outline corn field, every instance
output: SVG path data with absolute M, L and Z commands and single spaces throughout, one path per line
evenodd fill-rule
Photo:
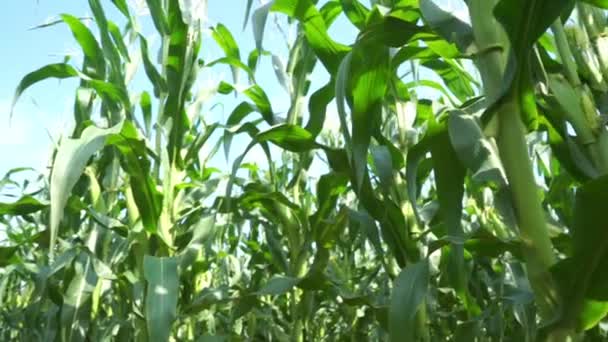
M 90 19 L 65 14 L 36 28 L 66 26 L 82 54 L 47 64 L 15 81 L 14 108 L 30 87 L 53 87 L 53 79 L 76 79 L 70 114 L 72 123 L 49 155 L 49 171 L 22 178 L 23 167 L 11 170 L 0 179 L 0 337 L 8 341 L 608 341 L 608 222 L 602 218 L 608 205 L 608 0 L 459 0 L 460 12 L 438 0 L 313 0 L 225 1 L 244 26 L 232 27 L 207 19 L 205 0 L 140 0 L 144 15 L 125 0 L 88 0 Z M 348 20 L 352 44 L 340 43 L 330 29 L 339 17 Z M 235 42 L 248 26 L 256 48 L 247 52 Z M 272 66 L 273 91 L 260 85 L 261 65 Z M 203 75 L 226 69 L 229 77 L 202 82 Z M 221 57 L 204 61 L 203 52 L 214 47 Z M 327 75 L 320 86 L 312 80 L 319 71 Z M 285 41 L 269 43 L 270 30 Z M 139 74 L 145 82 L 131 82 Z

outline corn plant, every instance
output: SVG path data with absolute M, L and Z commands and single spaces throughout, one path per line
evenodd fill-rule
M 28 87 L 50 78 L 78 78 L 73 110 L 73 130 L 60 141 L 52 156 L 50 174 L 27 181 L 14 177 L 25 169 L 13 169 L 0 182 L 0 194 L 14 200 L 0 204 L 0 221 L 7 235 L 0 248 L 0 332 L 6 340 L 247 340 L 314 341 L 318 340 L 457 341 L 566 341 L 607 339 L 608 285 L 604 272 L 608 242 L 601 215 L 608 199 L 608 135 L 605 118 L 608 102 L 607 2 L 598 0 L 466 0 L 457 15 L 434 0 L 329 0 L 280 0 L 243 3 L 244 25 L 251 25 L 256 48 L 244 59 L 234 34 L 239 30 L 220 23 L 207 28 L 203 2 L 147 0 L 150 23 L 160 44 L 157 51 L 143 28 L 146 21 L 131 11 L 124 0 L 110 2 L 122 16 L 118 24 L 108 18 L 101 1 L 89 0 L 95 31 L 70 14 L 64 14 L 52 25 L 67 25 L 82 50 L 82 60 L 53 63 L 27 74 L 16 87 L 15 102 Z M 263 63 L 270 63 L 289 101 L 284 113 L 277 109 L 275 96 L 257 83 Z M 342 17 L 357 34 L 352 44 L 338 43 L 330 28 Z M 285 51 L 266 51 L 264 33 L 272 28 L 285 35 Z M 206 73 L 228 66 L 232 77 L 209 87 L 199 81 Z M 206 62 L 200 55 L 212 43 L 222 51 L 222 57 Z M 225 169 L 212 166 L 221 148 L 232 167 Z M 131 82 L 140 68 L 149 83 L 141 90 Z M 226 120 L 216 121 L 216 102 L 230 109 Z M 311 78 L 321 69 L 329 76 L 319 88 Z M 324 130 L 329 119 L 341 122 L 338 132 Z M 251 159 L 256 149 L 263 158 Z

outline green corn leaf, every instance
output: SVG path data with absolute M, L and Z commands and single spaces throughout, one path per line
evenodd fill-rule
M 211 67 L 217 64 L 224 64 L 230 66 L 234 70 L 238 71 L 239 70 L 246 72 L 250 80 L 253 81 L 255 80 L 254 70 L 253 70 L 239 59 L 231 57 L 223 57 L 210 62 L 205 67 Z
M 144 277 L 147 283 L 145 307 L 145 316 L 147 327 L 148 337 L 150 340 L 163 341 L 169 341 L 171 334 L 173 322 L 177 315 L 177 309 L 179 290 L 178 265 L 178 259 L 171 257 L 157 257 L 146 255 L 144 258 Z
M 400 47 L 415 39 L 423 38 L 425 33 L 428 35 L 430 33 L 426 27 L 420 27 L 409 21 L 403 20 L 399 18 L 391 16 L 383 16 L 377 9 L 371 12 L 370 24 L 368 22 L 366 29 L 360 33 L 358 40 L 362 42 L 372 41 L 392 47 Z
M 420 12 L 421 10 L 423 20 L 434 30 L 441 35 L 444 39 L 457 45 L 460 51 L 464 53 L 469 52 L 474 42 L 473 31 L 471 26 L 450 13 L 445 11 L 435 4 L 434 0 L 420 0 Z
M 203 244 L 212 237 L 215 229 L 215 216 L 208 216 L 203 218 L 202 218 L 195 224 L 191 226 L 192 237 L 188 244 L 183 251 L 180 257 L 180 264 L 183 269 L 193 264 L 196 256 L 203 247 Z
M 148 136 L 151 134 L 152 112 L 151 98 L 148 92 L 144 91 L 141 95 L 139 104 L 141 108 L 142 114 L 144 121 L 144 125 L 146 133 Z
M 242 93 L 252 100 L 256 107 L 258 112 L 262 115 L 265 121 L 270 124 L 274 124 L 275 119 L 274 116 L 270 101 L 263 89 L 259 86 L 255 84 L 243 90 L 242 89 Z M 228 94 L 234 91 L 238 90 L 232 85 L 222 81 L 218 87 L 218 92 L 222 94 Z M 234 114 L 237 115 L 234 120 L 242 114 Z
M 139 136 L 136 129 L 130 121 L 126 121 L 120 131 L 120 134 L 115 134 L 109 137 L 107 144 L 114 146 L 120 151 L 122 168 L 126 171 L 129 176 L 129 182 L 134 199 L 142 219 L 143 224 L 146 230 L 151 233 L 158 233 L 158 221 L 160 216 L 162 199 L 162 194 L 157 190 L 155 182 L 151 174 L 150 162 L 147 158 L 147 149 L 144 141 Z
M 371 149 L 371 154 L 374 165 L 375 172 L 378 177 L 383 188 L 388 191 L 393 184 L 393 162 L 389 148 L 386 146 L 373 146 Z
M 91 258 L 86 253 L 82 253 L 74 260 L 74 275 L 64 295 L 61 313 L 61 336 L 63 341 L 85 341 L 90 323 L 91 295 L 98 281 L 98 277 L 95 272 Z
M 131 61 L 128 49 L 124 41 L 124 39 L 119 27 L 112 21 L 108 20 L 107 23 L 108 30 L 111 36 L 112 40 L 116 46 L 121 55 L 125 60 L 129 62 Z
M 365 26 L 366 19 L 369 14 L 369 10 L 364 6 L 357 0 L 341 0 L 340 2 L 343 11 L 346 15 L 353 25 L 355 25 L 358 29 L 363 30 Z
M 146 0 L 146 2 L 150 11 L 151 16 L 155 27 L 162 37 L 169 34 L 169 25 L 167 21 L 165 11 L 162 6 L 162 0 Z
M 273 5 L 274 1 L 270 1 L 262 6 L 255 10 L 252 16 L 252 21 L 254 38 L 256 45 L 256 50 L 263 51 L 263 41 L 266 23 L 267 19 L 270 9 Z
M 222 24 L 218 24 L 215 28 L 212 29 L 212 36 L 214 39 L 222 49 L 226 55 L 228 57 L 235 60 L 240 62 L 240 55 L 239 48 L 236 43 L 233 36 L 227 28 L 227 27 Z M 231 69 L 233 77 L 233 82 L 238 84 L 238 68 L 234 66 L 231 66 Z M 245 67 L 244 63 L 241 68 Z
M 351 153 L 352 147 L 352 140 L 350 130 L 348 123 L 348 113 L 346 112 L 346 108 L 348 85 L 349 76 L 351 63 L 352 63 L 352 52 L 349 52 L 343 59 L 338 69 L 335 84 L 335 97 L 338 115 L 339 116 L 341 132 L 345 142 L 349 159 L 352 159 Z
M 104 78 L 105 74 L 105 61 L 103 52 L 99 44 L 90 30 L 77 18 L 68 14 L 62 14 L 61 18 L 70 28 L 74 37 L 80 46 L 86 58 L 90 60 L 95 67 L 93 76 Z
M 256 139 L 259 142 L 269 141 L 284 149 L 294 152 L 304 152 L 316 147 L 316 144 L 314 138 L 310 132 L 303 128 L 298 126 L 285 124 L 281 124 L 272 127 L 267 130 L 257 134 Z
M 53 165 L 50 183 L 50 232 L 51 236 L 50 241 L 50 250 L 52 255 L 54 245 L 57 238 L 59 226 L 63 216 L 63 212 L 72 189 L 82 174 L 87 163 L 93 154 L 100 150 L 106 144 L 106 140 L 110 135 L 117 134 L 121 131 L 123 123 L 120 123 L 112 127 L 104 129 L 93 126 L 87 127 L 83 132 L 81 137 L 77 139 L 64 139 L 59 146 Z
M 450 142 L 460 162 L 473 172 L 472 178 L 479 182 L 483 182 L 490 181 L 501 186 L 507 185 L 507 181 L 500 160 L 498 153 L 494 147 L 483 134 L 483 132 L 475 117 L 459 111 L 452 111 L 449 116 L 448 121 L 448 129 L 450 138 Z
M 522 120 L 527 127 L 535 128 L 537 124 L 537 111 L 534 98 L 534 89 L 530 78 L 532 46 L 555 20 L 559 18 L 563 11 L 570 5 L 570 1 L 566 0 L 551 1 L 547 0 L 536 0 L 532 1 L 520 0 L 513 1 L 500 0 L 494 10 L 495 17 L 503 26 L 510 40 L 512 49 L 511 62 L 506 72 L 503 87 L 503 96 L 509 94 L 521 109 Z
M 608 0 L 580 0 L 582 1 L 590 4 L 597 7 L 605 9 L 608 9 Z
M 248 21 L 250 16 L 251 10 L 253 4 L 253 0 L 248 0 L 247 3 L 245 10 L 245 14 L 244 17 L 242 30 L 244 31 L 246 29 Z
M 12 117 L 13 112 L 16 102 L 24 91 L 31 86 L 36 83 L 49 78 L 56 78 L 61 79 L 79 76 L 79 72 L 70 65 L 63 63 L 59 63 L 55 64 L 49 64 L 26 75 L 20 82 L 15 91 L 12 103 L 10 116 Z
M 463 201 L 466 170 L 459 160 L 452 146 L 446 126 L 431 127 L 431 130 L 438 129 L 442 131 L 436 134 L 431 149 L 432 161 L 436 179 L 437 193 L 439 204 L 439 212 L 446 224 L 448 236 L 455 242 L 451 244 L 448 263 L 448 277 L 452 285 L 468 310 L 473 314 L 480 314 L 480 309 L 469 300 L 468 283 L 468 273 L 465 267 L 464 248 L 465 235 L 462 226 Z
M 39 211 L 44 209 L 49 206 L 40 202 L 32 196 L 24 196 L 15 202 L 11 203 L 4 203 L 0 202 L 0 215 L 21 216 L 28 215 Z
M 110 26 L 102 6 L 99 0 L 89 0 L 89 6 L 93 14 L 99 30 L 104 57 L 109 61 L 112 68 L 112 73 L 115 75 L 122 75 L 120 52 L 111 35 L 109 27 Z M 119 81 L 119 77 L 114 77 L 114 84 L 118 86 L 122 83 L 123 88 L 126 88 L 123 82 Z M 118 41 L 122 43 L 122 37 L 120 33 L 118 33 Z M 123 42 L 123 47 L 126 49 Z M 117 31 L 118 28 L 114 27 Z M 124 77 L 120 78 L 124 80 Z
M 335 87 L 334 82 L 331 81 L 323 87 L 319 89 L 311 95 L 308 105 L 309 115 L 310 113 L 309 120 L 305 128 L 315 137 L 321 133 L 325 120 L 328 105 L 334 97 L 335 91 Z
M 389 81 L 389 59 L 388 48 L 371 41 L 367 43 L 357 44 L 353 50 L 350 65 L 349 96 L 352 100 L 352 142 L 353 164 L 355 171 L 356 186 L 359 190 L 367 171 L 367 153 L 374 127 L 372 123 L 377 122 L 381 116 L 381 102 L 385 95 Z
M 418 195 L 419 191 L 418 186 L 418 169 L 421 161 L 425 159 L 427 154 L 432 151 L 434 145 L 436 144 L 437 136 L 441 135 L 445 128 L 435 126 L 432 131 L 431 130 L 415 145 L 408 152 L 406 160 L 406 174 L 408 197 L 412 205 L 413 210 L 419 224 L 424 224 L 421 219 L 417 202 Z
M 14 257 L 19 249 L 19 247 L 15 246 L 3 246 L 1 247 L 0 248 L 0 267 L 5 267 L 12 264 L 16 263 L 14 259 Z
M 230 127 L 240 123 L 241 121 L 251 113 L 256 111 L 256 107 L 248 102 L 242 102 L 238 105 L 237 105 L 230 115 L 227 121 L 226 126 Z M 228 160 L 233 134 L 226 129 L 223 139 L 223 144 L 225 156 L 226 160 Z
M 535 0 L 531 1 L 523 0 L 500 0 L 494 10 L 494 14 L 499 22 L 503 25 L 511 41 L 511 44 L 519 63 L 524 63 L 524 58 L 528 57 L 531 47 L 560 15 L 569 4 L 569 0 Z
M 608 199 L 608 176 L 603 176 L 587 183 L 577 190 L 574 209 L 573 226 L 573 256 L 561 262 L 556 267 L 556 272 L 562 286 L 562 296 L 565 301 L 563 305 L 568 308 L 562 317 L 561 324 L 568 326 L 573 324 L 580 328 L 588 329 L 594 326 L 608 314 L 608 293 L 607 289 L 608 279 L 604 271 L 608 258 L 608 234 L 602 219 L 605 209 L 605 204 Z
M 273 170 L 273 165 L 271 161 L 272 160 L 269 147 L 267 142 L 263 141 L 259 142 L 255 140 L 255 136 L 259 133 L 259 129 L 254 125 L 250 123 L 245 123 L 236 133 L 246 132 L 254 140 L 250 142 L 239 157 L 237 157 L 233 163 L 231 174 L 226 186 L 226 191 L 227 207 L 230 208 L 230 201 L 232 193 L 232 190 L 236 176 L 236 174 L 248 152 L 257 144 L 259 143 L 263 150 L 267 159 L 270 170 L 271 179 L 274 179 Z
M 308 42 L 330 74 L 334 74 L 337 70 L 343 57 L 349 49 L 348 47 L 335 42 L 327 33 L 327 24 L 321 14 L 316 8 L 311 0 L 301 0 L 297 1 L 291 0 L 275 0 L 270 10 L 281 12 L 302 22 L 306 38 Z
M 343 194 L 347 189 L 348 179 L 345 175 L 332 172 L 321 176 L 317 184 L 317 210 L 311 217 L 311 225 L 315 231 L 315 235 L 320 231 L 320 227 L 326 224 L 325 222 L 329 219 L 331 214 L 335 209 L 339 196 Z M 315 240 L 319 240 L 317 236 Z
M 428 289 L 429 277 L 429 266 L 426 259 L 414 264 L 410 265 L 403 269 L 395 281 L 392 291 L 389 312 L 389 330 L 390 340 L 404 342 L 415 341 L 415 316 L 420 306 L 424 304 Z
M 126 0 L 111 0 L 114 5 L 126 18 L 130 18 L 130 15 L 128 7 Z
M 139 35 L 140 41 L 140 49 L 145 72 L 154 87 L 154 93 L 156 96 L 160 96 L 160 94 L 167 91 L 167 86 L 166 81 L 160 74 L 154 65 L 149 56 L 148 51 L 148 47 L 146 39 L 141 35 Z

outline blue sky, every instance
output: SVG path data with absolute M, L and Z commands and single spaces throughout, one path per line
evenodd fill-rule
M 71 111 L 76 80 L 47 80 L 28 89 L 22 96 L 15 109 L 13 119 L 9 127 L 9 111 L 15 87 L 24 75 L 44 65 L 61 61 L 65 54 L 79 54 L 79 49 L 66 26 L 62 24 L 35 30 L 28 30 L 65 12 L 77 16 L 90 16 L 87 0 L 56 1 L 52 0 L 23 0 L 18 1 L 7 1 L 0 15 L 0 31 L 2 35 L 4 52 L 0 58 L 3 76 L 0 80 L 0 176 L 13 167 L 29 166 L 44 172 L 53 146 L 62 135 L 70 132 L 72 117 Z M 250 23 L 244 32 L 242 28 L 245 0 L 209 0 L 207 27 L 220 22 L 227 26 L 238 42 L 243 60 L 255 46 Z M 258 70 L 257 81 L 267 93 L 276 112 L 284 112 L 288 107 L 288 97 L 277 81 L 271 66 L 270 58 L 264 58 Z M 286 50 L 282 37 L 276 29 L 271 18 L 269 18 L 264 41 L 264 47 L 285 59 Z M 349 45 L 355 40 L 356 30 L 342 15 L 330 30 L 330 34 L 335 40 Z M 221 102 L 224 108 L 209 113 L 209 122 L 225 122 L 225 118 L 240 100 L 230 96 L 220 96 L 213 99 L 214 103 Z M 199 86 L 223 79 L 231 82 L 229 68 L 220 66 L 208 69 L 200 77 Z M 207 34 L 203 41 L 201 56 L 206 62 L 221 57 L 222 52 Z M 129 89 L 135 91 L 152 90 L 144 75 L 141 67 Z M 325 84 L 329 76 L 319 64 L 312 76 L 312 91 Z M 121 25 L 125 22 L 109 1 L 102 1 L 109 18 Z M 142 20 L 144 34 L 152 36 L 155 32 L 147 16 Z M 328 120 L 335 122 L 335 109 L 329 108 Z M 462 0 L 439 0 L 440 3 L 457 3 Z M 255 160 L 259 157 L 259 151 L 252 151 L 251 159 Z M 157 45 L 151 45 L 151 51 L 156 51 Z M 254 7 L 258 7 L 258 1 L 254 1 Z
M 0 28 L 3 33 L 4 52 L 2 56 L 3 77 L 0 81 L 0 176 L 13 167 L 28 166 L 43 171 L 47 165 L 52 146 L 62 134 L 70 133 L 73 92 L 77 84 L 77 80 L 47 80 L 28 89 L 23 95 L 15 108 L 13 119 L 9 127 L 9 111 L 15 87 L 24 75 L 44 65 L 61 61 L 65 54 L 78 54 L 78 47 L 65 25 L 61 24 L 46 28 L 34 30 L 28 29 L 54 18 L 60 13 L 69 13 L 76 16 L 90 16 L 86 0 L 61 1 L 41 0 L 8 1 L 0 16 Z M 240 3 L 236 0 L 217 1 L 209 0 L 208 26 L 222 22 L 233 33 L 240 47 L 243 60 L 255 45 L 250 24 L 243 32 L 244 5 L 225 6 L 226 2 Z M 268 94 L 275 110 L 279 112 L 288 109 L 287 95 L 276 80 L 268 57 L 261 64 L 257 77 L 258 82 Z M 282 54 L 286 51 L 280 35 L 269 19 L 265 37 L 265 48 Z M 347 44 L 353 42 L 356 30 L 342 17 L 332 31 L 339 41 Z M 208 70 L 200 76 L 202 84 L 223 79 L 230 82 L 230 70 L 221 66 Z M 221 57 L 222 53 L 210 36 L 205 36 L 202 49 L 202 58 L 206 61 Z M 212 114 L 220 117 L 210 119 L 211 122 L 222 120 L 238 102 L 233 96 L 222 96 L 213 100 L 223 102 L 224 112 L 217 110 Z M 131 89 L 138 91 L 151 88 L 142 72 L 138 72 Z M 108 17 L 120 24 L 124 23 L 123 19 L 108 1 L 103 1 Z M 324 84 L 326 77 L 322 68 L 316 68 L 313 89 Z M 144 34 L 152 36 L 155 31 L 146 16 L 142 19 Z M 159 45 L 153 45 L 150 50 L 155 49 Z

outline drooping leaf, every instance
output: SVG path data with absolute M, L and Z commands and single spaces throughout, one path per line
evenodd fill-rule
M 255 105 L 258 112 L 260 113 L 267 123 L 271 124 L 275 124 L 275 119 L 271 104 L 269 99 L 267 95 L 263 89 L 259 86 L 255 84 L 244 89 L 238 89 L 232 85 L 222 81 L 218 87 L 218 92 L 222 94 L 228 94 L 232 92 L 237 90 L 242 91 L 242 93 L 252 100 Z M 236 115 L 240 115 L 233 118 L 231 122 L 236 123 L 238 122 L 237 117 L 241 119 L 245 116 L 240 116 L 241 115 L 247 115 L 245 114 L 234 114 Z
M 462 21 L 451 13 L 445 11 L 435 4 L 434 0 L 420 0 L 420 9 L 423 19 L 437 32 L 445 39 L 456 44 L 462 52 L 467 52 L 471 47 L 474 42 L 472 26 Z
M 169 25 L 166 17 L 165 10 L 163 9 L 161 0 L 146 0 L 154 25 L 161 36 L 163 36 L 169 33 Z
M 230 32 L 227 27 L 220 23 L 214 29 L 213 27 L 212 35 L 214 39 L 223 50 L 227 57 L 240 61 L 240 53 L 239 48 Z M 233 82 L 238 84 L 238 70 L 235 66 L 231 66 L 233 77 Z
M 257 134 L 256 139 L 259 142 L 269 141 L 289 151 L 296 152 L 302 152 L 310 150 L 316 146 L 314 138 L 310 132 L 303 128 L 298 126 L 285 124 L 281 124 L 272 127 L 267 130 Z
M 148 47 L 146 39 L 140 34 L 140 49 L 144 67 L 145 72 L 149 79 L 152 83 L 154 87 L 154 94 L 159 97 L 161 93 L 167 91 L 167 87 L 166 82 L 155 67 L 148 54 Z
M 342 9 L 350 21 L 354 25 L 361 30 L 365 27 L 365 22 L 367 17 L 370 11 L 357 0 L 341 0 L 340 3 L 342 5 Z
M 275 0 L 270 10 L 281 12 L 302 22 L 306 38 L 308 42 L 330 74 L 334 74 L 337 70 L 341 60 L 349 48 L 334 41 L 327 33 L 327 24 L 324 19 L 311 0 L 301 0 L 297 1 L 289 0 Z
M 32 196 L 25 195 L 15 202 L 11 203 L 4 203 L 0 202 L 0 215 L 20 216 L 27 215 L 37 212 L 49 206 L 40 202 Z
M 255 10 L 252 16 L 252 21 L 254 38 L 256 45 L 256 49 L 259 51 L 263 51 L 263 40 L 266 22 L 270 8 L 273 6 L 274 1 L 270 1 L 262 6 Z
M 77 18 L 68 14 L 62 14 L 61 18 L 70 28 L 74 37 L 80 46 L 86 58 L 92 62 L 95 67 L 92 76 L 100 78 L 104 78 L 105 74 L 105 61 L 103 52 L 99 44 L 90 30 Z M 84 69 L 85 74 L 89 72 Z
M 309 101 L 308 106 L 309 113 L 310 115 L 309 120 L 305 128 L 315 137 L 322 131 L 326 116 L 326 109 L 328 105 L 334 97 L 335 90 L 335 86 L 331 81 L 329 83 L 312 94 Z
M 523 63 L 523 57 L 529 54 L 532 46 L 555 20 L 560 16 L 562 12 L 569 4 L 569 0 L 536 0 L 532 1 L 522 0 L 501 0 L 495 7 L 494 14 L 499 22 L 503 25 L 510 39 L 519 63 Z
M 106 140 L 109 136 L 120 132 L 123 124 L 120 123 L 112 127 L 106 129 L 90 126 L 84 130 L 81 137 L 77 139 L 73 139 L 67 138 L 62 141 L 59 147 L 53 163 L 50 184 L 50 232 L 51 236 L 50 241 L 50 250 L 52 255 L 53 247 L 57 238 L 59 226 L 63 216 L 63 212 L 69 196 L 74 186 L 82 174 L 87 163 L 93 154 L 100 150 L 105 145 Z
M 26 75 L 20 82 L 15 91 L 11 107 L 11 112 L 10 116 L 12 117 L 13 112 L 16 102 L 24 91 L 31 86 L 36 83 L 49 78 L 54 78 L 63 79 L 78 76 L 78 71 L 68 64 L 62 63 L 58 63 L 56 64 L 49 64 Z

